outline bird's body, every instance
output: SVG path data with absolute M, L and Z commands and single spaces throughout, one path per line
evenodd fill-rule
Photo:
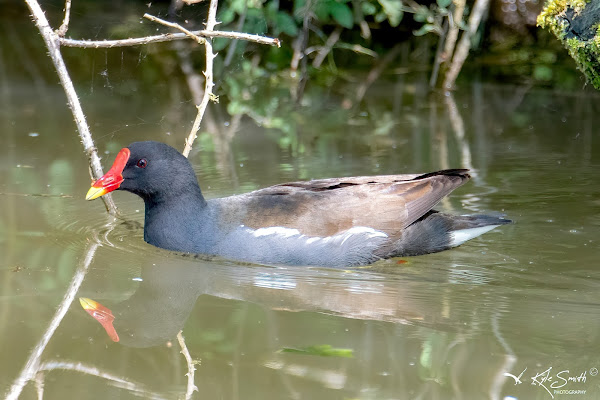
M 92 199 L 117 188 L 138 194 L 145 202 L 144 240 L 155 246 L 176 251 L 216 255 L 231 259 L 267 264 L 342 266 L 365 265 L 382 258 L 426 254 L 450 248 L 510 221 L 485 215 L 457 216 L 435 212 L 431 209 L 444 197 L 470 179 L 466 170 L 445 170 L 427 174 L 395 175 L 325 179 L 282 184 L 240 195 L 208 200 L 204 199 L 189 161 L 170 146 L 156 142 L 136 142 L 122 150 L 110 171 L 91 188 L 87 198 Z

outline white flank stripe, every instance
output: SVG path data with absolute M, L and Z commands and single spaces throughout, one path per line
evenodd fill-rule
M 353 227 L 342 233 L 339 234 L 343 234 L 351 235 L 356 234 L 362 234 L 369 233 L 368 237 L 370 238 L 377 237 L 388 237 L 388 235 L 383 232 L 379 231 L 376 230 L 372 228 L 366 227 L 356 226 L 358 227 Z
M 283 227 L 269 227 L 267 228 L 261 228 L 254 231 L 253 234 L 256 237 L 271 235 L 280 235 L 283 237 L 288 237 L 298 235 L 301 233 L 296 229 L 287 228 Z
M 483 227 L 464 229 L 460 230 L 452 231 L 450 235 L 451 237 L 450 246 L 454 247 L 462 244 L 467 241 L 483 234 L 493 229 L 500 225 L 489 225 Z
M 366 236 L 366 239 L 370 239 L 378 237 L 388 238 L 388 235 L 383 232 L 367 227 L 356 226 L 332 236 L 322 237 L 317 236 L 309 237 L 301 234 L 297 229 L 281 227 L 275 227 L 261 228 L 254 230 L 248 229 L 254 237 L 263 237 L 273 235 L 279 236 L 283 238 L 289 238 L 293 237 L 302 238 L 306 238 L 306 244 L 310 244 L 321 241 L 325 244 L 331 240 L 342 240 L 340 245 L 344 244 L 348 239 L 356 235 L 360 236 L 361 235 Z M 242 224 L 240 227 L 244 227 Z

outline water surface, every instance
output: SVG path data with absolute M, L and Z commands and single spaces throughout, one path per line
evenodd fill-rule
M 245 265 L 224 260 L 198 259 L 159 250 L 143 242 L 141 200 L 129 193 L 116 193 L 114 197 L 124 216 L 115 222 L 108 218 L 100 201 L 84 202 L 89 183 L 87 164 L 60 89 L 48 83 L 40 89 L 23 80 L 3 86 L 0 158 L 0 387 L 7 394 L 41 339 L 74 276 L 94 253 L 76 296 L 94 299 L 114 310 L 121 341 L 115 344 L 75 299 L 40 357 L 44 399 L 179 398 L 185 393 L 187 368 L 174 334 L 182 328 L 189 351 L 198 364 L 195 381 L 202 399 L 475 399 L 494 398 L 543 399 L 568 395 L 554 390 L 587 391 L 567 398 L 600 398 L 598 313 L 600 213 L 600 190 L 597 173 L 600 162 L 600 145 L 594 128 L 599 122 L 600 98 L 591 93 L 570 94 L 538 89 L 479 84 L 465 85 L 452 97 L 426 95 L 423 84 L 408 84 L 404 76 L 372 87 L 366 104 L 350 118 L 338 118 L 338 98 L 323 98 L 321 110 L 301 109 L 293 116 L 298 122 L 293 134 L 266 127 L 249 118 L 233 119 L 220 109 L 213 118 L 218 130 L 236 133 L 230 143 L 214 141 L 204 134 L 190 157 L 207 198 L 240 193 L 286 181 L 337 176 L 426 172 L 446 168 L 471 168 L 474 179 L 441 203 L 439 209 L 459 213 L 500 212 L 515 221 L 453 250 L 420 257 L 394 259 L 351 270 Z M 160 140 L 180 148 L 194 112 L 189 104 L 158 97 L 130 103 L 101 93 L 82 96 L 98 146 L 108 167 L 120 148 L 135 140 Z M 327 344 L 351 357 L 288 352 Z M 28 382 L 20 398 L 37 398 L 35 383 Z

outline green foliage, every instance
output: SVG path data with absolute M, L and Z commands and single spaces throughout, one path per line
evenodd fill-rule
M 447 9 L 451 4 L 452 0 L 438 0 L 436 4 L 429 6 L 412 3 L 409 7 L 400 0 L 361 0 L 357 1 L 345 0 L 295 0 L 291 8 L 288 2 L 257 0 L 233 0 L 221 6 L 218 17 L 224 27 L 234 23 L 241 18 L 245 19 L 243 31 L 249 33 L 263 33 L 268 32 L 276 37 L 282 34 L 295 38 L 303 28 L 304 20 L 307 15 L 312 16 L 311 24 L 318 29 L 323 29 L 329 26 L 340 26 L 346 29 L 352 29 L 356 23 L 364 19 L 367 22 L 372 21 L 378 24 L 386 23 L 393 27 L 399 26 L 406 11 L 413 13 L 416 21 L 432 24 L 435 16 L 441 14 L 446 15 Z M 439 29 L 427 28 L 425 33 L 433 31 L 437 33 Z M 378 29 L 376 25 L 370 29 Z
M 345 28 L 350 29 L 354 24 L 354 15 L 347 1 L 327 0 L 323 0 L 317 2 L 314 8 L 314 12 L 318 20 L 322 23 L 330 23 L 333 21 Z
M 266 49 L 247 42 L 238 42 L 235 48 L 237 54 L 232 58 L 240 61 L 251 48 L 256 54 L 262 54 L 259 63 L 252 66 L 244 61 L 242 67 L 247 78 L 237 82 L 238 78 L 227 78 L 226 89 L 230 90 L 229 96 L 232 100 L 229 106 L 229 111 L 234 114 L 254 113 L 253 117 L 268 115 L 275 104 L 265 101 L 260 110 L 248 107 L 244 104 L 253 93 L 246 89 L 262 74 L 271 75 L 275 72 L 289 68 L 294 58 L 298 60 L 297 47 L 291 46 L 290 37 L 294 41 L 304 31 L 309 37 L 302 37 L 303 49 L 311 49 L 302 56 L 305 67 L 324 49 L 328 55 L 323 64 L 318 63 L 320 73 L 327 69 L 335 75 L 339 73 L 335 64 L 338 60 L 338 54 L 357 65 L 349 52 L 357 53 L 367 66 L 372 62 L 368 57 L 378 58 L 387 44 L 370 41 L 377 30 L 393 31 L 403 23 L 404 14 L 409 13 L 413 15 L 418 27 L 412 34 L 419 36 L 429 33 L 441 34 L 443 17 L 447 15 L 451 0 L 440 0 L 432 4 L 404 3 L 400 0 L 296 0 L 292 2 L 257 0 L 232 0 L 221 5 L 218 18 L 222 23 L 219 29 L 242 31 L 246 33 L 265 34 L 278 37 L 285 44 L 280 48 Z M 214 49 L 219 52 L 225 51 L 231 40 L 216 38 L 214 42 Z M 340 34 L 331 43 L 332 48 L 325 48 L 333 32 Z M 414 22 L 406 21 L 411 24 L 411 29 L 402 31 L 410 38 L 410 32 L 414 26 Z M 357 37 L 356 28 L 359 24 L 363 38 Z M 305 26 L 308 18 L 310 30 Z M 318 70 L 308 70 L 309 75 Z M 270 97 L 263 93 L 262 98 Z M 257 74 L 250 72 L 254 68 Z M 292 81 L 287 83 L 298 84 Z M 267 119 L 271 123 L 275 122 Z
M 391 26 L 394 27 L 398 26 L 403 16 L 403 3 L 399 0 L 378 0 L 378 2 L 381 6 L 383 10 L 377 14 L 376 19 L 377 20 L 383 21 L 381 13 L 387 18 Z
M 533 73 L 534 79 L 542 81 L 549 81 L 551 80 L 553 76 L 553 72 L 551 67 L 547 65 L 535 65 L 534 68 Z

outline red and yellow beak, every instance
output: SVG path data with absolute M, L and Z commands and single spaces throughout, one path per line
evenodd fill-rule
M 127 148 L 123 148 L 118 154 L 110 170 L 103 176 L 95 182 L 93 183 L 86 196 L 86 200 L 93 200 L 117 189 L 123 181 L 122 173 L 130 156 L 130 150 Z
M 97 302 L 88 298 L 79 298 L 80 303 L 84 310 L 100 323 L 104 328 L 110 338 L 115 342 L 119 342 L 119 337 L 113 325 L 114 317 L 111 310 Z

